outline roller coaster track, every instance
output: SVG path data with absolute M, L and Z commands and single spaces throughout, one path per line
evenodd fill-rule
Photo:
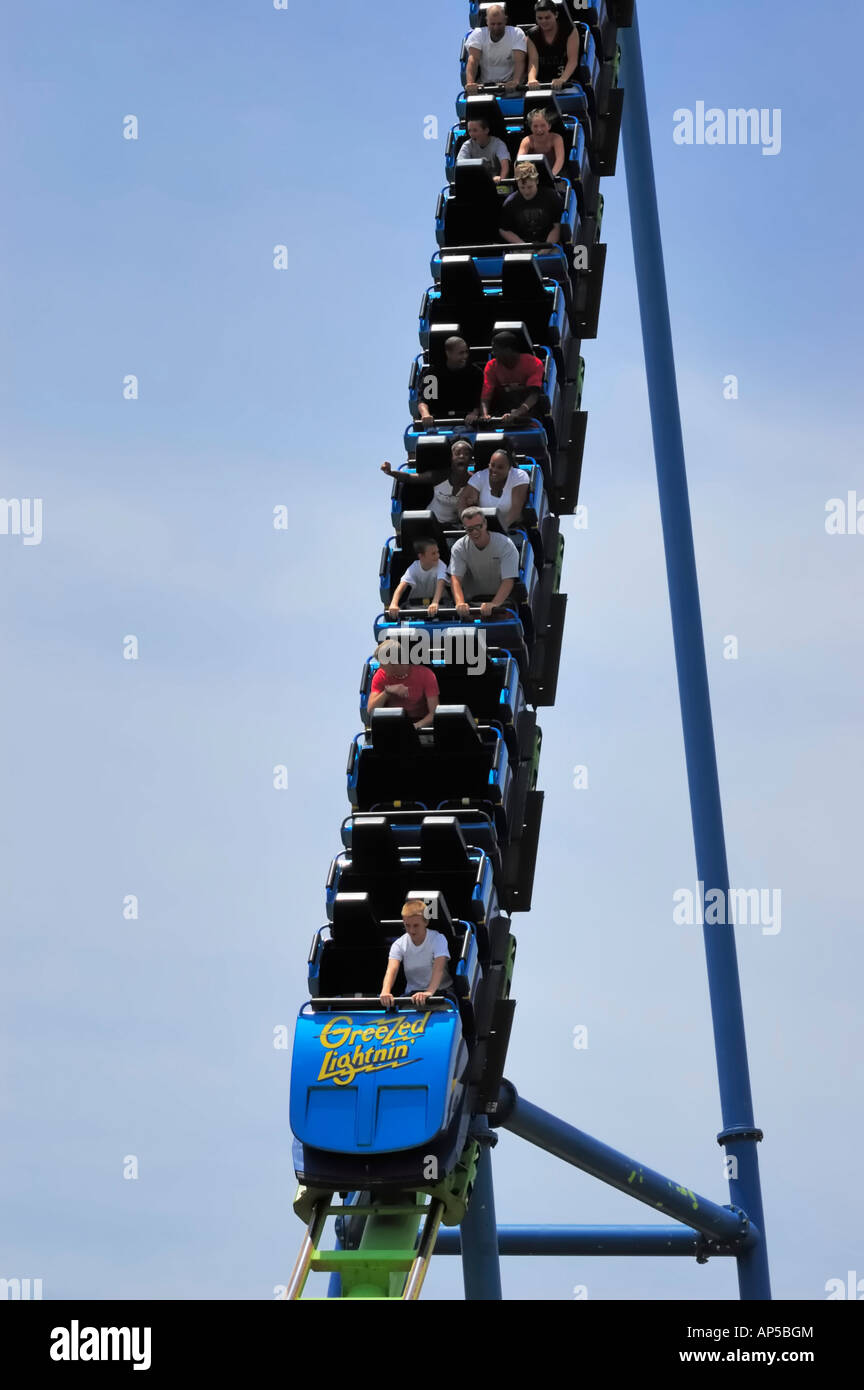
M 498 94 L 495 119 L 521 117 L 533 104 L 556 110 L 569 137 L 566 190 L 579 212 L 564 218 L 580 235 L 566 251 L 567 269 L 556 287 L 543 281 L 550 305 L 562 293 L 571 331 L 552 342 L 553 315 L 548 322 L 549 341 L 526 332 L 525 323 L 507 324 L 526 333 L 527 351 L 543 350 L 549 379 L 557 381 L 548 428 L 533 420 L 528 437 L 542 475 L 548 515 L 538 508 L 530 547 L 537 559 L 536 591 L 518 611 L 530 635 L 518 673 L 527 701 L 510 731 L 515 771 L 510 803 L 517 809 L 495 844 L 495 885 L 506 913 L 529 910 L 543 796 L 536 786 L 542 734 L 536 724 L 536 707 L 554 704 L 566 601 L 559 589 L 563 551 L 558 519 L 576 510 L 585 434 L 585 416 L 580 407 L 585 366 L 581 354 L 582 339 L 596 336 L 606 252 L 599 239 L 603 210 L 598 181 L 615 173 L 625 94 L 619 83 L 620 60 L 619 31 L 633 26 L 632 65 L 624 64 L 624 86 L 632 72 L 633 97 L 639 108 L 627 148 L 631 208 L 664 528 L 676 506 L 680 523 L 687 501 L 680 427 L 669 426 L 671 399 L 677 420 L 677 402 L 659 234 L 641 66 L 633 0 L 603 0 L 596 5 L 569 0 L 582 35 L 577 85 L 569 90 Z M 488 937 L 481 981 L 472 1000 L 476 1037 L 458 1077 L 464 1088 L 458 1157 L 441 1176 L 430 1170 L 427 1182 L 362 1190 L 363 1172 L 342 1168 L 343 1178 L 312 1186 L 302 1178 L 294 1209 L 308 1227 L 284 1296 L 291 1301 L 302 1299 L 310 1273 L 330 1275 L 328 1298 L 418 1299 L 442 1225 L 462 1228 L 463 1245 L 478 1206 L 483 1206 L 486 1225 L 480 1243 L 492 1244 L 493 1276 L 487 1249 L 485 1271 L 468 1297 L 500 1297 L 495 1240 L 488 1221 L 495 1222 L 488 1148 L 496 1141 L 489 1124 L 503 1124 L 605 1181 L 621 1186 L 620 1169 L 631 1161 L 520 1101 L 502 1077 L 514 1007 L 509 997 L 516 949 L 508 915 L 500 914 L 484 924 Z M 719 1141 L 739 1155 L 747 1170 L 732 1196 L 738 1204 L 724 1209 L 637 1165 L 644 1191 L 630 1194 L 696 1229 L 672 1233 L 677 1248 L 737 1257 L 742 1297 L 769 1297 L 758 1174 L 754 1145 L 762 1135 L 753 1124 L 739 996 L 730 989 L 730 968 L 736 969 L 733 943 L 721 942 L 714 960 L 705 938 L 725 1125 Z M 712 870 L 699 876 L 714 883 L 728 882 L 716 772 L 705 675 L 704 717 L 697 698 L 685 700 L 685 685 L 701 682 L 694 634 L 704 663 L 693 558 L 691 576 L 674 580 L 668 533 L 667 555 L 698 863 L 711 861 Z M 489 238 L 453 236 L 453 226 L 468 226 L 482 199 L 472 205 L 484 177 L 479 167 L 462 179 L 453 162 L 456 130 L 447 149 L 453 189 L 442 194 L 438 214 L 440 305 L 443 301 L 445 263 L 449 274 L 448 323 L 435 323 L 436 290 L 426 296 L 421 316 L 431 360 L 436 334 L 454 334 L 471 305 L 451 298 L 455 273 L 472 261 L 484 282 L 514 283 L 530 260 L 535 274 L 543 256 L 561 249 L 540 245 L 494 247 Z M 422 830 L 451 833 L 450 819 L 472 819 L 471 802 L 463 797 L 451 816 L 426 817 Z M 405 433 L 409 462 L 421 472 L 420 455 L 434 457 L 417 427 Z M 489 112 L 489 91 L 477 98 L 458 98 L 462 138 L 469 115 Z M 628 1242 L 641 1253 L 651 1253 L 651 1231 L 621 1228 L 622 1248 Z M 533 18 L 533 0 L 511 0 L 507 17 L 516 25 Z M 418 813 L 394 800 L 390 811 L 378 818 L 390 828 Z M 717 812 L 710 836 L 700 835 L 697 812 L 714 799 Z M 353 997 L 317 1000 L 317 1007 L 362 1008 Z M 697 1220 L 685 1216 L 674 1194 L 684 1193 L 701 1212 Z M 493 448 L 504 439 L 500 425 L 494 437 L 475 435 L 475 444 Z M 560 1228 L 559 1237 L 575 1231 L 574 1240 L 590 1244 L 590 1228 Z M 322 1249 L 329 1220 L 335 1220 L 336 1248 Z M 672 484 L 664 473 L 670 456 L 675 466 L 680 452 L 680 476 Z M 686 513 L 685 568 L 692 555 L 689 508 Z M 479 23 L 483 6 L 471 0 L 470 23 Z M 645 284 L 662 281 L 655 303 Z M 679 629 L 689 624 L 690 643 L 681 643 Z M 497 254 L 503 268 L 489 270 Z M 375 637 L 381 637 L 387 626 L 379 622 Z M 439 1248 L 453 1250 L 442 1234 Z M 641 167 L 631 178 L 631 161 Z M 403 531 L 412 513 L 402 515 Z M 522 455 L 530 455 L 523 438 Z

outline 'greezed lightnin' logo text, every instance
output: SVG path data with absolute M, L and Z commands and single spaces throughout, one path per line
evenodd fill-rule
M 431 1014 L 425 1013 L 422 1017 L 413 1021 L 406 1017 L 375 1024 L 355 1026 L 350 1016 L 335 1016 L 326 1023 L 319 1036 L 325 1054 L 318 1077 L 318 1081 L 331 1080 L 338 1086 L 350 1085 L 358 1074 L 406 1066 L 422 1059 L 409 1055 L 412 1047 L 425 1030 Z M 354 1044 L 353 1051 L 338 1052 L 341 1047 L 350 1048 Z M 365 1048 L 361 1043 L 375 1043 Z

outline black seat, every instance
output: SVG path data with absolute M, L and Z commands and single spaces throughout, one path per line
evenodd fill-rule
M 337 945 L 361 949 L 374 948 L 381 945 L 383 938 L 380 920 L 371 903 L 368 892 L 339 892 L 333 906 L 332 938 Z
M 445 475 L 449 472 L 450 464 L 450 444 L 447 436 L 437 435 L 421 436 L 416 443 L 414 463 L 417 472 L 440 472 Z
M 427 357 L 428 369 L 442 374 L 446 369 L 446 357 L 445 344 L 449 338 L 456 336 L 465 337 L 460 321 L 435 324 L 430 330 L 429 339 L 429 345 Z
M 381 988 L 390 944 L 367 892 L 339 892 L 334 902 L 329 941 L 324 941 L 321 952 L 318 984 L 319 996 L 334 997 L 356 995 L 375 996 Z
M 357 822 L 352 831 L 352 859 L 354 867 L 360 872 L 382 872 L 397 873 L 400 865 L 398 849 L 390 824 L 385 817 L 365 817 Z
M 506 10 L 508 23 L 517 26 L 533 25 L 535 18 L 535 0 L 507 0 Z M 573 26 L 574 16 L 566 0 L 555 0 L 556 5 L 565 20 Z M 490 4 L 481 4 L 480 10 L 484 27 L 486 22 L 486 11 L 490 8 Z
M 556 182 L 546 156 L 539 154 L 528 154 L 520 157 L 519 163 L 531 163 L 537 171 L 540 186 L 556 191 Z
M 378 708 L 373 711 L 370 720 L 371 742 L 376 757 L 391 760 L 401 760 L 414 757 L 420 753 L 420 741 L 418 733 L 406 710 L 398 708 Z
M 397 917 L 405 901 L 412 896 L 426 899 L 439 892 L 448 919 L 476 920 L 483 906 L 473 894 L 483 874 L 483 861 L 479 853 L 470 858 L 464 843 L 460 854 L 458 848 L 448 863 L 431 868 L 420 859 L 419 866 L 416 850 L 404 852 L 395 871 L 368 865 L 362 868 L 355 863 L 350 852 L 343 853 L 332 862 L 328 879 L 328 890 L 335 886 L 339 888 L 332 910 L 343 891 L 367 896 L 381 922 L 381 932 L 387 933 L 387 920 Z M 374 944 L 370 937 L 367 948 Z
M 467 799 L 471 807 L 493 806 L 507 812 L 501 801 L 510 785 L 507 773 L 509 763 L 502 733 L 488 726 L 478 727 L 476 740 L 453 751 L 449 742 L 449 731 L 443 736 L 447 746 L 439 746 L 427 738 L 423 743 L 406 712 L 400 710 L 376 709 L 371 716 L 371 738 L 362 739 L 352 750 L 352 801 L 359 811 L 379 811 L 409 798 L 428 807 L 437 807 L 443 800 Z
M 507 132 L 506 121 L 499 103 L 495 98 L 486 94 L 481 93 L 468 96 L 465 103 L 466 111 L 464 123 L 466 128 L 469 121 L 480 119 L 485 120 L 488 126 L 492 137 L 505 140 Z
M 469 255 L 450 255 L 443 258 L 441 263 L 440 288 L 441 297 L 449 303 L 469 306 L 473 303 L 482 302 L 484 298 L 483 282 L 476 263 Z
M 450 553 L 450 545 L 440 521 L 430 510 L 407 510 L 402 513 L 400 532 L 401 540 L 401 549 L 409 565 L 416 558 L 413 548 L 415 542 L 422 539 L 434 540 L 438 545 L 441 559 L 447 564 Z
M 515 301 L 542 302 L 546 294 L 546 290 L 538 261 L 532 253 L 518 252 L 505 254 L 502 265 L 502 299 L 506 302 Z
M 511 269 L 509 276 L 501 281 L 500 287 L 493 285 L 490 292 L 484 293 L 475 261 L 465 255 L 455 258 L 460 276 L 470 266 L 473 287 L 479 287 L 479 295 L 472 290 L 463 294 L 446 270 L 455 262 L 446 257 L 441 262 L 442 272 L 438 293 L 427 296 L 425 311 L 429 326 L 430 364 L 433 356 L 432 340 L 451 334 L 453 321 L 458 317 L 462 336 L 472 348 L 490 343 L 496 322 L 504 319 L 524 322 L 532 338 L 553 347 L 558 346 L 560 328 L 550 329 L 551 314 L 565 294 L 558 282 L 544 281 L 534 258 L 530 254 L 522 258 L 535 275 Z M 504 266 L 510 258 L 504 257 Z
M 449 706 L 439 705 L 433 718 L 433 728 L 435 747 L 440 753 L 463 754 L 469 755 L 478 752 L 482 749 L 482 743 L 476 722 L 467 705 Z
M 494 335 L 500 332 L 508 332 L 518 340 L 518 351 L 523 354 L 534 355 L 541 355 L 536 353 L 533 341 L 524 322 L 520 321 L 500 319 L 496 321 L 493 328 Z
M 468 847 L 461 827 L 456 816 L 425 816 L 422 822 L 420 836 L 420 856 L 423 869 L 432 872 L 439 870 L 466 869 L 469 864 Z
M 463 705 L 469 708 L 475 720 L 479 719 L 486 723 L 501 719 L 500 700 L 510 662 L 505 654 L 498 660 L 489 660 L 491 653 L 487 651 L 486 669 L 479 674 L 466 664 L 444 663 L 435 668 L 442 706 Z
M 436 481 L 443 481 L 450 471 L 450 448 L 448 438 L 443 435 L 422 436 L 417 440 L 415 458 L 411 461 L 417 473 L 429 473 L 437 475 Z M 395 483 L 396 493 L 403 511 L 425 511 L 431 504 L 434 484 L 418 483 L 410 473 L 399 475 Z M 397 519 L 397 528 L 401 534 L 402 516 Z
M 502 526 L 498 512 L 496 508 L 480 508 L 487 522 L 487 527 L 490 532 L 498 532 L 502 534 L 506 534 Z M 449 531 L 445 533 L 451 546 L 458 540 L 464 538 L 464 532 Z M 470 484 L 473 474 L 469 476 L 469 484 Z
M 493 454 L 501 449 L 502 445 L 507 439 L 506 434 L 499 432 L 483 432 L 476 434 L 474 445 L 474 457 L 475 471 L 481 471 L 488 468 L 489 462 Z M 524 455 L 517 455 L 517 466 L 527 468 L 531 465 Z
M 447 941 L 452 953 L 461 950 L 461 934 L 456 931 L 446 897 L 441 890 L 431 890 L 427 887 L 418 888 L 414 886 L 409 888 L 406 894 L 406 900 L 417 898 L 426 902 L 431 914 L 428 923 L 429 927 L 441 933 Z
M 491 170 L 482 160 L 467 160 L 456 165 L 452 191 L 444 201 L 444 245 L 448 247 L 499 243 L 500 212 L 501 200 Z

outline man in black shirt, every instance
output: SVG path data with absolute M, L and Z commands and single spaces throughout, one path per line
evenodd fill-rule
M 516 165 L 515 173 L 517 190 L 504 201 L 499 232 L 502 241 L 517 244 L 558 244 L 560 240 L 563 204 L 559 195 L 551 188 L 540 188 L 538 172 L 532 163 L 523 162 Z
M 483 387 L 483 373 L 479 366 L 469 363 L 469 346 L 461 337 L 453 336 L 445 341 L 445 365 L 443 370 L 426 369 L 421 378 L 418 396 L 418 413 L 420 423 L 428 428 L 434 426 L 435 420 L 449 417 L 464 421 L 467 426 L 475 425 L 480 415 L 480 400 Z

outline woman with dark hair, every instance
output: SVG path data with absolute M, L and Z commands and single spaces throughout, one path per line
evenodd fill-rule
M 507 440 L 490 458 L 488 468 L 475 472 L 463 494 L 465 507 L 496 508 L 502 528 L 506 531 L 520 521 L 530 488 L 530 475 L 517 466 L 516 457 L 511 444 Z
M 537 0 L 535 7 L 536 30 L 527 39 L 528 59 L 528 86 L 551 86 L 553 90 L 559 90 L 572 82 L 579 63 L 580 49 L 580 34 L 560 12 L 553 0 Z
M 455 530 L 461 528 L 460 514 L 466 504 L 461 502 L 461 495 L 469 480 L 469 471 L 473 462 L 473 447 L 470 440 L 464 437 L 455 436 L 450 439 L 450 465 L 448 471 L 434 470 L 418 473 L 413 481 L 431 486 L 433 493 L 429 508 L 444 528 Z M 391 478 L 398 479 L 403 475 L 388 462 L 381 464 L 381 471 Z
M 542 110 L 538 108 L 530 112 L 526 118 L 525 125 L 527 132 L 520 145 L 516 161 L 524 159 L 528 155 L 544 155 L 555 178 L 562 173 L 565 161 L 565 148 L 562 136 L 552 131 L 552 123 L 556 118 L 555 112 Z

